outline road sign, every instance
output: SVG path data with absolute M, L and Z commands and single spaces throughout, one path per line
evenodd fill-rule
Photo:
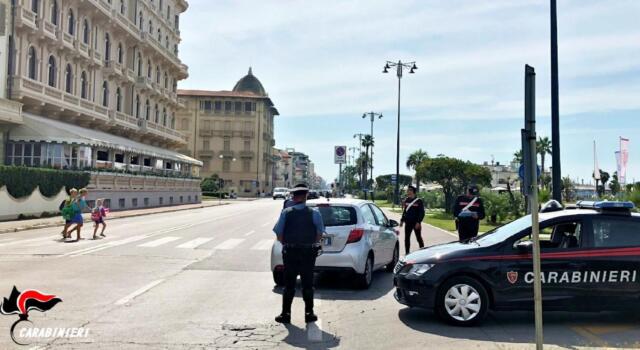
M 524 164 L 523 164 L 519 166 L 518 174 L 520 179 L 523 180 L 525 176 L 524 171 Z M 541 174 L 541 170 L 540 166 L 537 166 L 536 169 L 537 179 L 540 179 Z
M 342 164 L 346 163 L 347 146 L 335 146 L 334 151 L 334 163 L 337 164 Z

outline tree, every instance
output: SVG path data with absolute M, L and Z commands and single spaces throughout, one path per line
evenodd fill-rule
M 406 164 L 407 168 L 416 171 L 417 168 L 421 163 L 429 158 L 428 153 L 422 150 L 423 149 L 419 149 L 408 156 L 408 160 L 407 158 Z M 420 185 L 421 179 L 416 172 L 416 184 L 417 192 L 420 193 Z
M 538 141 L 536 143 L 536 148 L 537 152 L 540 156 L 541 160 L 541 173 L 543 173 L 544 175 L 545 169 L 545 157 L 548 153 L 550 156 L 552 152 L 551 145 L 551 140 L 547 137 L 540 137 Z
M 522 164 L 523 160 L 523 155 L 522 150 L 519 150 L 515 152 L 514 151 L 513 158 L 514 156 L 513 161 L 517 163 Z
M 615 196 L 616 195 L 621 191 L 621 185 L 619 182 L 617 171 L 615 173 L 614 171 L 612 178 L 610 182 L 609 187 L 611 191 L 611 194 Z
M 564 197 L 564 201 L 566 202 L 570 202 L 573 198 L 573 194 L 575 186 L 574 185 L 572 180 L 568 177 L 564 177 L 561 182 L 562 188 L 562 192 Z
M 418 167 L 416 172 L 421 179 L 438 183 L 443 187 L 443 191 L 445 198 L 445 210 L 450 213 L 455 196 L 463 193 L 465 189 L 471 184 L 482 186 L 489 186 L 491 182 L 491 173 L 488 169 L 481 166 L 453 158 L 442 156 L 443 157 L 431 158 L 423 161 Z
M 218 175 L 216 174 L 212 174 L 212 175 L 202 180 L 201 184 L 201 188 L 202 192 L 210 192 L 208 193 L 218 192 L 220 189 L 220 179 Z
M 609 173 L 600 169 L 599 171 L 600 173 L 600 180 L 599 180 L 601 184 L 599 187 L 597 184 L 598 184 L 598 180 L 596 180 L 596 184 L 597 188 L 596 189 L 598 193 L 598 194 L 601 198 L 604 195 L 606 187 L 606 184 L 610 178 L 610 177 Z
M 361 190 L 363 188 L 367 178 L 368 161 L 368 157 L 364 152 L 360 154 L 360 155 L 356 160 L 355 165 L 359 179 L 360 186 Z

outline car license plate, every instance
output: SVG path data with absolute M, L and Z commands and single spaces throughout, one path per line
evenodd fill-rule
M 331 237 L 324 237 L 322 242 L 323 242 L 324 247 L 325 246 L 330 246 L 332 241 Z

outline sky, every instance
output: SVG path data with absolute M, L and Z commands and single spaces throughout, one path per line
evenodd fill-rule
M 386 61 L 416 61 L 416 74 L 405 74 L 402 79 L 401 110 L 400 173 L 412 174 L 404 165 L 409 154 L 420 148 L 432 156 L 442 154 L 478 163 L 494 160 L 503 164 L 511 161 L 514 152 L 520 148 L 520 130 L 524 124 L 524 67 L 526 63 L 536 68 L 536 107 L 538 136 L 550 136 L 550 78 L 549 1 L 535 0 L 344 1 L 340 0 L 306 1 L 272 0 L 189 0 L 189 8 L 181 19 L 180 57 L 189 67 L 189 78 L 178 83 L 181 89 L 230 90 L 251 66 L 281 114 L 275 120 L 276 148 L 292 147 L 309 155 L 319 175 L 330 181 L 338 176 L 338 166 L 332 163 L 335 145 L 358 146 L 353 134 L 370 132 L 370 120 L 361 118 L 363 113 L 373 111 L 384 116 L 374 122 L 374 175 L 395 173 L 398 80 L 394 72 L 381 74 Z M 640 0 L 559 0 L 558 5 L 560 147 L 562 175 L 589 183 L 593 169 L 593 140 L 597 143 L 599 167 L 611 173 L 616 169 L 615 153 L 620 135 L 630 139 L 628 181 L 640 178 L 640 87 L 640 27 L 637 22 Z M 547 156 L 546 168 L 552 163 Z

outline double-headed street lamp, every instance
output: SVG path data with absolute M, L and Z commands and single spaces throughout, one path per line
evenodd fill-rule
M 388 73 L 388 69 L 395 67 L 397 71 L 398 83 L 398 98 L 397 121 L 397 135 L 396 170 L 396 174 L 394 194 L 394 204 L 399 205 L 400 201 L 399 194 L 400 196 L 399 183 L 399 171 L 400 157 L 399 153 L 400 149 L 400 108 L 401 86 L 401 79 L 403 75 L 403 70 L 408 69 L 410 74 L 413 74 L 417 68 L 415 62 L 404 63 L 400 61 L 396 62 L 387 61 L 383 69 L 383 73 Z
M 376 115 L 380 120 L 383 116 L 383 115 L 379 113 L 371 112 L 367 112 L 362 115 L 363 119 L 367 117 L 368 116 L 370 117 L 371 127 L 371 134 L 370 132 L 371 137 L 370 154 L 369 161 L 370 175 L 371 183 L 373 183 L 373 145 L 374 147 L 373 140 L 374 140 L 373 133 L 373 126 Z M 372 199 L 374 199 L 372 194 Z

